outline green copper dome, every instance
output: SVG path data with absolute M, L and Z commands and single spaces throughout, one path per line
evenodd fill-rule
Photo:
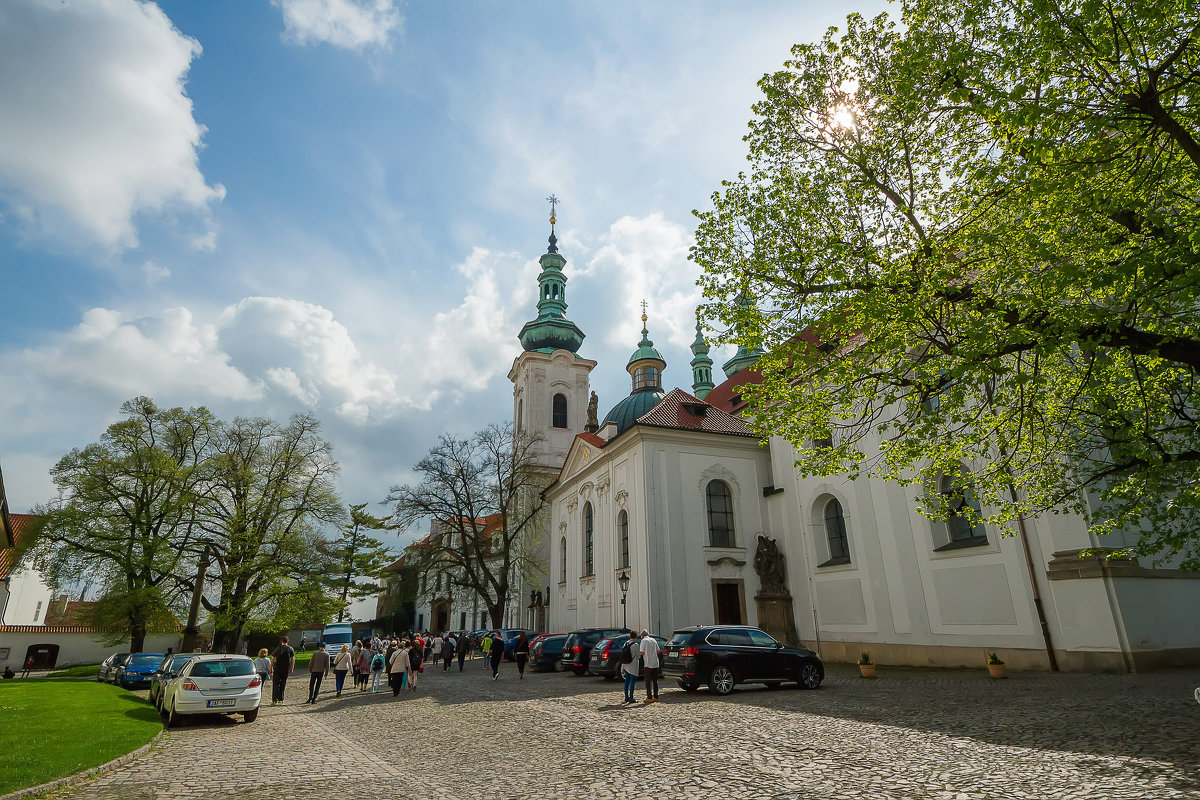
M 665 395 L 661 388 L 637 391 L 623 399 L 609 411 L 600 426 L 613 422 L 617 424 L 617 435 L 629 429 L 639 418 L 649 412 Z
M 713 389 L 712 372 L 713 360 L 708 356 L 710 348 L 703 336 L 699 313 L 697 308 L 696 337 L 691 347 L 694 357 L 691 362 L 693 373 L 693 393 L 697 398 L 704 400 L 709 392 Z
M 637 361 L 647 359 L 653 359 L 661 362 L 665 365 L 665 361 L 659 351 L 653 346 L 653 342 L 648 337 L 648 331 L 645 325 L 647 317 L 643 314 L 643 320 L 644 326 L 642 330 L 642 339 L 639 343 L 638 349 L 633 353 L 627 363 L 627 367 Z
M 576 354 L 586 336 L 566 315 L 565 286 L 567 279 L 562 269 L 567 261 L 558 253 L 557 240 L 552 228 L 547 251 L 540 259 L 542 270 L 538 277 L 539 287 L 538 317 L 524 325 L 518 337 L 524 351 L 536 351 L 549 352 L 562 349 Z

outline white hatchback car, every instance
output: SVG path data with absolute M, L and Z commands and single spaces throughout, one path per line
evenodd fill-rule
M 163 687 L 161 711 L 166 718 L 167 728 L 176 726 L 183 716 L 197 714 L 241 714 L 247 724 L 257 718 L 261 697 L 261 681 L 250 658 L 240 655 L 202 654 L 193 658 Z

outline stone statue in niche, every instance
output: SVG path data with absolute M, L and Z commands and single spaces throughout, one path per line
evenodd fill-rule
M 599 429 L 598 416 L 597 418 L 598 408 L 598 397 L 594 389 L 590 395 L 589 402 L 587 408 L 587 420 L 585 428 L 586 432 L 594 433 Z
M 771 595 L 783 595 L 788 593 L 785 582 L 784 559 L 778 548 L 776 541 L 761 533 L 757 535 L 757 545 L 754 561 L 755 570 L 760 579 L 761 593 Z
M 530 590 L 530 606 L 536 606 L 537 602 L 537 590 Z

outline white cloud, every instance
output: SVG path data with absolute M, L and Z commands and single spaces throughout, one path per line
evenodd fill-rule
M 169 269 L 158 265 L 152 261 L 147 260 L 143 265 L 142 270 L 148 284 L 153 284 L 165 278 L 170 277 L 171 273 Z
M 281 9 L 285 25 L 284 38 L 302 45 L 325 43 L 346 49 L 359 50 L 369 46 L 386 47 L 392 33 L 401 30 L 403 19 L 393 0 L 273 0 L 274 5 Z
M 135 214 L 168 210 L 200 211 L 206 220 L 209 204 L 224 197 L 223 185 L 208 185 L 198 166 L 198 152 L 206 128 L 197 123 L 183 85 L 191 63 L 202 51 L 197 41 L 180 33 L 157 5 L 133 0 L 81 0 L 53 3 L 38 0 L 9 0 L 0 7 L 0 145 L 0 197 L 15 210 L 15 217 L 55 235 L 63 225 L 82 231 L 107 247 L 122 248 L 136 244 Z

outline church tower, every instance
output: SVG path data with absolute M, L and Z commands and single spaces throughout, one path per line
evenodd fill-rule
M 563 271 L 566 261 L 557 248 L 555 209 L 558 199 L 551 195 L 551 229 L 547 251 L 539 258 L 542 269 L 538 277 L 539 298 L 536 318 L 526 323 L 518 335 L 523 351 L 515 360 L 508 376 L 514 387 L 514 429 L 543 438 L 535 453 L 536 463 L 550 475 L 556 475 L 564 461 L 575 435 L 585 430 L 590 385 L 589 376 L 597 362 L 576 355 L 586 335 L 566 316 L 566 276 Z
M 691 364 L 693 372 L 693 395 L 703 401 L 714 386 L 712 379 L 712 370 L 713 362 L 709 355 L 709 347 L 703 335 L 699 309 L 697 309 L 696 337 L 690 348 L 694 355 Z

